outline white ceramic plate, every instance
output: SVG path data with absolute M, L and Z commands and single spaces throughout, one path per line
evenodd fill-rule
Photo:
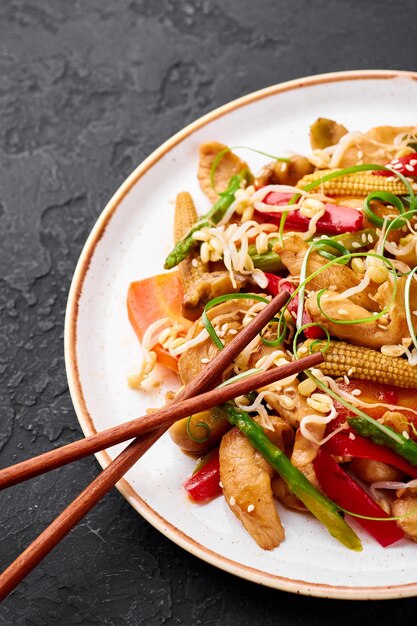
M 196 176 L 198 146 L 204 140 L 217 140 L 229 145 L 246 145 L 276 154 L 309 151 L 308 127 L 319 115 L 335 119 L 352 129 L 364 130 L 376 125 L 404 125 L 416 123 L 417 74 L 391 71 L 357 71 L 317 76 L 289 82 L 256 92 L 222 107 L 191 124 L 160 147 L 134 171 L 113 197 L 98 220 L 85 246 L 76 269 L 69 297 L 66 322 L 66 364 L 73 402 L 84 433 L 89 435 L 142 414 L 146 408 L 162 405 L 164 388 L 175 386 L 175 381 L 162 367 L 159 373 L 165 380 L 164 386 L 146 393 L 129 390 L 126 381 L 126 374 L 137 365 L 142 354 L 127 318 L 125 301 L 129 282 L 161 272 L 164 259 L 172 244 L 173 201 L 178 191 L 190 190 L 201 213 L 208 209 L 208 202 L 199 189 Z M 293 592 L 335 598 L 389 598 L 415 595 L 417 591 L 417 546 L 405 540 L 385 551 L 360 531 L 364 547 L 363 553 L 353 553 L 339 545 L 312 517 L 280 510 L 287 537 L 280 547 L 271 552 L 262 551 L 246 533 L 221 498 L 205 506 L 192 505 L 180 485 L 193 468 L 193 462 L 181 453 L 165 435 L 135 466 L 118 485 L 119 490 L 141 515 L 168 537 L 188 551 L 222 569 L 258 583 Z M 104 468 L 122 448 L 118 447 L 96 455 Z M 244 153 L 255 172 L 266 160 L 252 153 Z

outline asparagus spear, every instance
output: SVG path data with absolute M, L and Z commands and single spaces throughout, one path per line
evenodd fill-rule
M 253 178 L 248 170 L 243 170 L 237 175 L 231 176 L 227 189 L 221 193 L 219 199 L 207 213 L 203 215 L 181 240 L 177 243 L 166 259 L 164 266 L 165 269 L 171 269 L 177 265 L 186 258 L 191 250 L 197 245 L 197 241 L 193 239 L 192 234 L 203 227 L 211 226 L 219 222 L 222 218 L 227 210 L 234 200 L 234 194 L 240 187 L 243 180 L 250 182 Z
M 278 238 L 271 238 L 268 243 L 268 252 L 258 255 L 255 244 L 251 244 L 248 249 L 248 253 L 254 264 L 255 268 L 261 269 L 262 271 L 276 273 L 284 270 L 285 268 L 279 255 L 273 252 L 273 246 L 278 242 Z
M 250 442 L 264 457 L 271 466 L 277 471 L 287 484 L 290 491 L 299 498 L 318 520 L 324 524 L 329 533 L 350 549 L 361 552 L 362 546 L 359 538 L 349 525 L 342 518 L 336 505 L 312 486 L 305 476 L 295 467 L 281 450 L 270 441 L 260 426 L 249 417 L 247 413 L 238 409 L 233 405 L 229 403 L 224 406 L 227 413 L 227 417 L 232 424 L 238 427 L 241 432 L 247 437 Z
M 414 465 L 417 465 L 417 446 L 415 442 L 410 439 L 407 439 L 402 435 L 391 428 L 382 424 L 367 415 L 356 417 L 348 418 L 349 425 L 359 434 L 365 437 L 369 437 L 376 444 L 387 446 Z
M 341 244 L 350 252 L 356 252 L 360 249 L 371 245 L 378 239 L 375 229 L 370 228 L 354 232 L 346 233 L 328 238 L 331 240 Z M 328 252 L 334 255 L 338 255 L 335 249 L 330 246 L 326 247 L 324 244 L 319 252 L 324 251 Z
M 285 268 L 279 255 L 273 252 L 273 246 L 278 242 L 278 238 L 271 238 L 268 243 L 268 252 L 259 255 L 254 244 L 250 245 L 248 251 L 249 255 L 253 261 L 255 266 L 265 272 L 271 272 L 275 273 L 283 271 Z M 351 252 L 355 252 L 361 248 L 369 246 L 372 242 L 368 238 L 369 235 L 375 243 L 377 238 L 375 229 L 365 229 L 360 231 L 350 233 L 346 233 L 328 238 L 341 244 Z M 330 246 L 323 245 L 319 252 L 324 251 L 337 256 L 337 251 Z

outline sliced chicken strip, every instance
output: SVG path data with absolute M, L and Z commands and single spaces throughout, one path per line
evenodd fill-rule
M 272 489 L 274 496 L 280 500 L 284 505 L 291 509 L 304 512 L 308 511 L 308 510 L 298 497 L 292 494 L 289 490 L 287 485 L 283 479 L 278 475 L 274 475 L 271 482 Z
M 307 438 L 297 429 L 291 460 L 292 464 L 296 467 L 300 469 L 309 465 L 312 463 L 317 455 L 320 446 Z M 323 424 L 312 423 L 308 425 L 308 430 L 317 441 L 320 441 L 323 437 L 326 426 Z M 309 410 L 304 414 L 313 413 L 312 409 L 308 407 Z
M 337 167 L 349 167 L 357 164 L 359 160 L 364 163 L 372 163 L 384 165 L 390 161 L 398 153 L 398 147 L 394 143 L 394 139 L 401 134 L 416 134 L 416 127 L 407 126 L 403 127 L 381 126 L 370 129 L 367 133 L 355 133 L 352 135 L 353 139 L 337 163 Z
M 396 298 L 389 312 L 389 321 L 385 328 L 379 319 L 369 322 L 365 322 L 353 325 L 349 324 L 338 324 L 327 319 L 321 312 L 317 303 L 317 299 L 315 295 L 310 296 L 306 302 L 306 310 L 314 321 L 322 323 L 328 330 L 331 335 L 340 339 L 345 339 L 354 344 L 376 349 L 384 345 L 400 344 L 403 338 L 409 337 L 409 333 L 405 314 L 404 295 L 405 280 L 401 277 L 398 281 Z M 372 311 L 353 303 L 350 299 L 334 300 L 330 297 L 321 299 L 321 307 L 325 314 L 336 320 L 353 320 L 367 318 L 372 315 Z M 375 299 L 374 307 L 382 310 L 392 299 L 392 284 L 387 281 L 379 287 Z
M 339 293 L 356 286 L 360 283 L 361 277 L 346 266 L 335 264 L 321 272 L 306 285 L 306 290 L 316 292 L 322 289 L 334 286 Z M 274 251 L 280 255 L 283 263 L 288 269 L 291 275 L 296 276 L 300 275 L 301 270 L 304 257 L 309 248 L 308 244 L 299 236 L 295 235 L 284 239 L 282 245 L 280 244 L 274 247 Z M 375 307 L 375 303 L 371 298 L 373 287 L 367 289 L 351 297 L 351 301 L 363 307 L 371 310 Z M 328 259 L 324 258 L 318 252 L 314 251 L 309 256 L 307 268 L 307 275 L 310 275 L 328 263 Z
M 231 177 L 238 174 L 243 170 L 249 170 L 247 163 L 242 160 L 230 150 L 226 152 L 219 162 L 214 175 L 214 190 L 212 186 L 211 175 L 212 167 L 215 159 L 222 151 L 227 150 L 227 146 L 218 142 L 213 141 L 201 144 L 200 149 L 198 172 L 198 179 L 202 190 L 213 204 L 219 199 L 218 193 L 224 191 L 227 187 Z
M 220 475 L 224 495 L 228 505 L 260 547 L 266 550 L 270 550 L 279 545 L 286 535 L 279 517 L 274 500 L 271 485 L 271 481 L 274 471 L 237 428 L 234 428 L 223 437 L 220 447 Z M 284 446 L 293 435 L 292 428 L 277 416 L 274 420 L 274 431 L 267 431 L 268 436 L 278 445 Z
M 402 517 L 397 522 L 397 524 L 410 539 L 417 542 L 417 487 L 405 490 L 401 490 L 397 492 L 397 498 L 394 502 L 392 508 L 392 512 L 394 516 Z
M 307 414 L 311 413 L 311 409 L 308 405 L 305 397 L 297 392 L 299 383 L 296 379 L 295 381 L 285 386 L 282 392 L 283 393 L 266 395 L 265 399 L 276 412 L 287 420 L 294 428 L 298 427 L 301 420 Z M 294 406 L 286 400 L 288 398 L 293 401 Z

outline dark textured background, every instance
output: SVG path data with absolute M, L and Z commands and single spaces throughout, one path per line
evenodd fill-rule
M 326 0 L 189 0 L 0 0 L 0 463 L 4 466 L 81 436 L 66 384 L 63 351 L 64 310 L 71 277 L 82 246 L 97 216 L 124 178 L 150 152 L 177 130 L 207 111 L 245 93 L 284 80 L 325 71 L 361 68 L 417 69 L 416 36 L 417 3 L 400 0 Z M 141 519 L 114 490 L 0 607 L 0 625 L 99 624 L 119 625 L 198 624 L 257 624 L 347 626 L 353 622 L 413 624 L 417 600 L 353 603 L 304 598 L 259 587 L 216 570 L 176 547 Z M 88 459 L 0 494 L 0 567 L 5 567 L 99 471 L 95 459 Z

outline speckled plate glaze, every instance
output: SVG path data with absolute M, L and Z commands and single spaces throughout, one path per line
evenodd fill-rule
M 194 122 L 162 145 L 131 174 L 106 206 L 87 241 L 76 269 L 68 301 L 65 342 L 68 379 L 75 408 L 85 436 L 145 413 L 146 408 L 162 405 L 164 390 L 176 386 L 175 378 L 162 368 L 157 373 L 164 384 L 145 393 L 129 390 L 126 381 L 126 374 L 138 364 L 141 354 L 137 340 L 128 322 L 125 301 L 129 282 L 161 272 L 164 259 L 172 244 L 173 201 L 177 192 L 185 189 L 191 192 L 201 213 L 208 208 L 208 202 L 199 189 L 196 178 L 197 150 L 203 140 L 218 140 L 231 146 L 245 145 L 269 152 L 283 154 L 289 151 L 308 152 L 308 126 L 318 115 L 336 119 L 351 129 L 365 130 L 379 124 L 416 124 L 417 73 L 390 71 L 354 71 L 303 78 L 255 92 L 222 107 Z M 360 532 L 364 547 L 363 553 L 353 553 L 339 545 L 312 517 L 279 509 L 286 531 L 286 539 L 280 547 L 271 552 L 262 551 L 245 532 L 221 498 L 204 506 L 191 505 L 180 485 L 193 468 L 193 461 L 181 454 L 165 435 L 135 466 L 118 485 L 119 490 L 138 512 L 166 536 L 193 554 L 219 568 L 257 583 L 293 592 L 324 597 L 360 599 L 395 598 L 417 595 L 417 545 L 404 540 L 385 551 Z M 117 446 L 96 456 L 104 468 L 122 448 Z M 255 170 L 265 163 L 265 158 L 246 152 L 245 157 Z

